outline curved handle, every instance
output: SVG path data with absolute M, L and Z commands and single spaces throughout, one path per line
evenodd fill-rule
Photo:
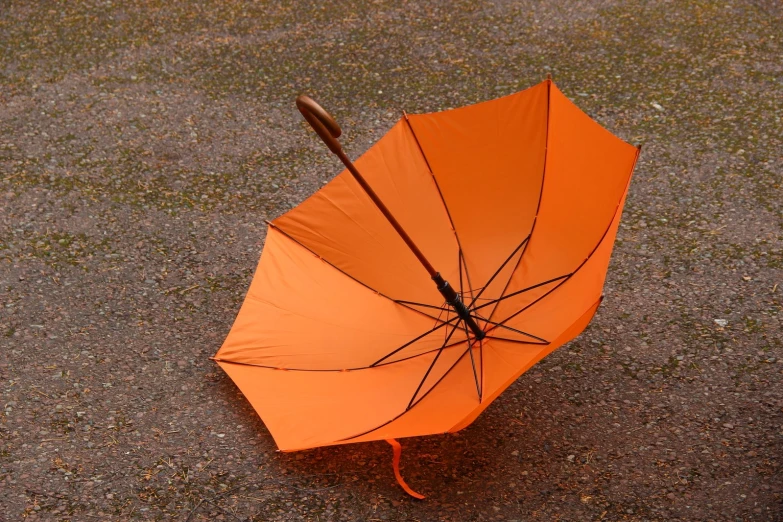
M 296 100 L 296 106 L 306 120 L 333 153 L 338 154 L 341 150 L 341 145 L 337 139 L 341 134 L 341 129 L 334 119 L 317 103 L 309 97 L 305 95 L 300 95 Z

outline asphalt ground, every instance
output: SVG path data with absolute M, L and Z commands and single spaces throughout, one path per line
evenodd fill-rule
M 27 2 L 0 0 L 0 433 L 0 520 L 449 520 L 783 520 L 783 188 L 783 8 L 775 0 L 740 1 L 355 2 L 122 1 Z M 389 445 L 379 442 L 283 454 L 234 384 L 210 361 L 235 318 L 263 246 L 267 220 L 289 210 L 340 171 L 340 165 L 306 127 L 292 102 L 303 91 L 319 100 L 343 124 L 345 148 L 354 158 L 376 141 L 406 110 L 410 113 L 447 109 L 511 93 L 539 82 L 549 73 L 563 92 L 604 126 L 630 142 L 643 145 L 607 279 L 605 302 L 587 330 L 522 376 L 473 425 L 456 434 L 403 440 L 403 476 L 428 499 L 413 501 L 394 483 Z

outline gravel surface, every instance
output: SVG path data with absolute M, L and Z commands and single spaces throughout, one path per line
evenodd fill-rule
M 342 2 L 134 1 L 33 2 L 0 0 L 0 498 L 0 520 L 460 520 L 783 520 L 783 155 L 783 9 L 777 0 L 733 1 L 404 1 Z M 390 447 L 382 442 L 282 454 L 239 391 L 208 357 L 215 353 L 236 315 L 262 248 L 267 220 L 296 205 L 339 171 L 338 163 L 308 130 L 292 104 L 297 93 L 309 92 L 343 123 L 345 148 L 355 157 L 381 136 L 401 114 L 454 107 L 513 92 L 541 81 L 547 73 L 585 111 L 624 139 L 644 145 L 620 230 L 601 309 L 585 333 L 522 376 L 473 425 L 458 434 L 404 440 L 402 471 L 409 484 L 429 497 L 413 501 L 394 483 Z

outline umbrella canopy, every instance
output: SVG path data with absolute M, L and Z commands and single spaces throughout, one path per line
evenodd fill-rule
M 532 365 L 583 331 L 599 305 L 605 276 L 638 149 L 613 135 L 573 105 L 549 79 L 533 87 L 503 98 L 443 112 L 405 116 L 354 164 L 364 180 L 346 170 L 293 210 L 270 223 L 261 260 L 234 325 L 215 359 L 241 390 L 264 421 L 281 451 L 298 450 L 320 446 L 452 432 L 468 426 L 497 396 Z M 334 123 L 316 114 L 334 139 L 341 133 Z M 449 299 L 441 285 L 448 280 L 458 299 Z M 440 280 L 433 286 L 434 274 L 421 265 L 437 267 Z

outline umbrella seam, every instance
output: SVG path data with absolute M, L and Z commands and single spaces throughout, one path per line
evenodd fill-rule
M 344 442 L 367 435 L 384 427 L 399 419 L 420 403 L 441 383 L 465 356 L 470 348 L 467 349 L 452 365 L 430 389 L 426 392 L 413 404 L 407 409 L 395 417 L 384 423 L 371 429 L 359 434 L 341 439 L 337 442 Z
M 592 308 L 601 303 L 602 299 L 603 298 L 599 298 L 598 300 L 587 308 L 585 310 L 568 328 L 569 328 L 578 322 L 582 317 L 586 313 Z M 466 418 L 473 414 L 473 409 L 469 414 L 461 419 L 448 430 L 448 432 L 452 432 L 456 426 L 460 425 Z M 496 356 L 501 359 L 507 363 L 507 362 L 495 349 Z M 511 340 L 499 338 L 496 340 L 509 342 Z M 487 338 L 491 338 L 488 335 Z
M 440 186 L 435 175 L 431 165 L 410 121 L 406 113 L 403 110 L 404 118 L 419 150 L 431 175 L 431 178 L 437 190 L 438 194 L 448 218 L 461 256 L 462 254 L 462 245 L 453 219 Z M 465 271 L 467 275 L 467 264 L 465 263 Z
M 461 321 L 457 321 L 453 327 L 449 334 L 444 341 L 443 346 L 439 349 L 437 353 L 413 394 L 410 400 L 406 409 L 410 409 L 411 406 L 414 402 L 418 393 L 421 389 L 425 382 L 444 350 L 446 345 L 451 337 L 456 331 L 459 328 Z
M 222 358 L 218 356 L 212 357 L 209 359 L 219 362 L 275 370 L 299 372 L 329 372 L 338 373 L 348 371 L 360 371 L 383 367 L 402 362 L 429 354 L 441 350 L 446 350 L 467 342 L 468 340 L 464 339 L 442 347 L 432 349 L 400 359 L 372 366 L 357 367 L 336 369 L 326 368 L 322 369 L 310 368 L 287 368 L 279 366 L 273 366 L 256 363 L 238 361 Z
M 439 319 L 431 315 L 406 305 L 375 289 L 353 276 L 349 274 L 318 254 L 314 251 L 296 239 L 278 225 L 272 222 L 267 221 L 267 224 L 279 231 L 286 237 L 311 253 L 339 272 L 353 280 L 373 292 L 389 300 L 402 307 L 438 321 Z
M 514 275 L 519 267 L 531 241 L 537 222 L 543 196 L 546 176 L 547 160 L 549 153 L 549 138 L 551 126 L 550 125 L 551 99 L 551 79 L 547 79 L 547 99 L 546 122 L 545 144 L 544 151 L 544 158 L 538 202 L 531 229 L 528 235 L 528 240 L 514 268 L 511 272 L 504 288 L 500 295 L 501 299 L 509 287 Z M 499 305 L 499 300 L 490 313 L 488 318 L 491 320 Z
M 628 192 L 635 167 L 639 157 L 640 149 L 638 149 L 630 170 L 624 191 L 616 205 L 614 214 L 603 234 L 593 249 L 577 268 L 569 274 L 557 285 L 552 289 L 525 307 L 499 322 L 500 326 L 501 325 L 520 314 L 546 297 L 559 288 L 569 280 L 588 262 L 604 241 L 613 224 L 618 217 L 622 203 Z M 496 326 L 487 330 L 490 331 L 498 327 Z

